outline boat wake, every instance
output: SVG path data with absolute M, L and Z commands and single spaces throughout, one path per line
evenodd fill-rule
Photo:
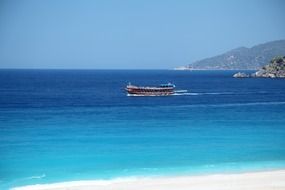
M 176 92 L 172 95 L 177 96 L 188 96 L 186 95 L 190 96 L 194 96 L 199 95 L 199 93 L 195 93 L 185 92 Z
M 173 94 L 168 95 L 171 96 L 189 96 L 206 95 L 226 95 L 235 94 L 232 92 L 200 92 L 198 93 L 194 92 L 190 92 L 187 90 L 178 90 L 173 92 L 175 93 Z M 164 95 L 160 95 L 150 94 L 146 95 L 142 94 L 127 94 L 127 96 L 141 97 L 150 96 L 166 96 Z
M 173 92 L 176 92 L 172 95 L 181 96 L 185 95 L 183 96 L 187 95 L 185 96 L 189 95 L 191 96 L 204 95 L 247 95 L 254 94 L 259 95 L 272 94 L 272 92 L 263 91 L 251 92 L 190 92 L 187 90 L 178 90 Z
M 179 96 L 188 96 L 186 95 L 190 96 L 205 95 L 226 95 L 235 94 L 232 92 L 198 92 L 200 93 L 196 92 L 188 92 L 188 90 L 178 90 L 172 95 Z
M 256 94 L 265 94 L 269 92 L 260 91 L 256 92 L 191 92 L 187 90 L 177 90 L 172 94 L 166 95 L 169 96 L 188 96 L 211 95 L 239 95 Z M 140 97 L 147 96 L 166 96 L 164 95 L 159 95 L 151 94 L 147 95 L 141 94 L 127 94 L 127 96 L 136 96 Z

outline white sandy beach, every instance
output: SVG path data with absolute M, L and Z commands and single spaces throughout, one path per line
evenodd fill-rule
M 285 170 L 279 170 L 277 171 L 272 171 L 256 172 L 233 174 L 220 174 L 200 176 L 190 176 L 168 177 L 139 178 L 131 178 L 108 180 L 80 181 L 67 182 L 43 185 L 37 185 L 27 186 L 15 188 L 12 190 L 83 190 L 155 190 L 187 190 L 191 189 L 200 190 L 285 190 Z

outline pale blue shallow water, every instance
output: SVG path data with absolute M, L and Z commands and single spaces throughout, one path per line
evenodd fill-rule
M 38 70 L 0 70 L 0 189 L 6 189 L 17 186 L 44 183 L 49 183 L 65 181 L 95 179 L 110 179 L 118 177 L 162 175 L 192 175 L 210 173 L 241 172 L 246 171 L 276 169 L 285 168 L 285 80 L 277 79 L 236 79 L 231 77 L 234 72 L 216 71 L 185 72 L 175 71 L 130 71 Z M 176 84 L 177 89 L 191 91 L 187 94 L 168 97 L 127 97 L 123 89 L 129 81 L 135 84 L 154 85 L 171 81 Z

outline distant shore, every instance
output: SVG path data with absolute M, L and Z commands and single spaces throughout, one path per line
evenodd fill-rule
M 72 190 L 109 190 L 113 189 L 120 190 L 172 190 L 176 189 L 183 190 L 193 189 L 198 190 L 268 190 L 278 190 L 285 189 L 285 170 L 278 170 L 274 171 L 250 172 L 245 173 L 229 174 L 218 174 L 195 176 L 162 177 L 142 178 L 125 178 L 109 180 L 79 181 L 66 182 L 50 184 L 25 186 L 21 187 L 13 188 L 13 190 L 61 190 L 65 189 Z

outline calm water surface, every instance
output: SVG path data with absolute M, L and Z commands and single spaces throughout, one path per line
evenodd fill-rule
M 230 71 L 170 71 L 150 70 L 146 71 L 124 70 L 119 71 L 105 70 L 0 70 L 0 189 L 6 189 L 11 187 L 31 184 L 90 179 L 107 179 L 128 176 L 173 175 L 229 172 L 285 168 L 285 80 L 277 79 L 237 79 L 231 77 L 234 72 Z M 177 86 L 177 90 L 188 90 L 188 93 L 166 97 L 127 97 L 124 91 L 124 86 L 129 82 L 141 85 L 157 85 L 161 83 L 172 82 Z

